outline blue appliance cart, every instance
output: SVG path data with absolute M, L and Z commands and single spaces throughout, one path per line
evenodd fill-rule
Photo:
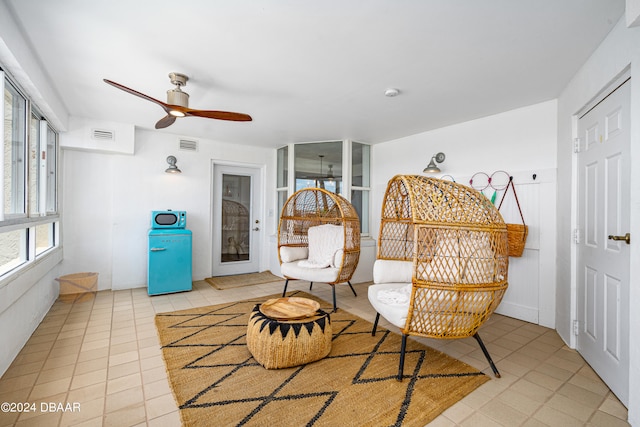
M 192 290 L 192 234 L 190 230 L 182 229 L 151 229 L 148 233 L 148 295 L 155 295 Z

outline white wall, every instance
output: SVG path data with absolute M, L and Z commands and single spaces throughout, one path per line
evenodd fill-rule
M 640 83 L 640 27 L 627 28 L 623 17 L 616 26 L 563 91 L 558 100 L 558 204 L 557 209 L 558 225 L 557 316 L 557 329 L 564 340 L 575 346 L 575 338 L 571 333 L 571 322 L 576 316 L 575 248 L 571 241 L 571 235 L 576 211 L 575 188 L 575 172 L 573 165 L 572 140 L 577 136 L 575 126 L 576 121 L 575 114 L 622 72 L 626 67 L 631 66 L 631 160 L 632 164 L 640 159 Z M 640 328 L 640 310 L 634 309 L 640 302 L 640 262 L 640 246 L 632 244 L 630 250 L 631 257 L 630 278 L 630 369 L 629 422 L 633 425 L 640 425 L 640 336 L 637 332 Z M 640 236 L 640 183 L 640 168 L 632 166 L 631 177 L 631 218 L 630 233 L 634 236 Z
M 58 296 L 59 285 L 54 279 L 59 276 L 58 271 L 58 264 L 62 258 L 62 250 L 54 249 L 51 253 L 13 275 L 10 280 L 0 283 L 0 344 L 0 376 L 5 372 L 36 329 L 51 307 Z
M 557 106 L 555 100 L 538 104 L 404 138 L 373 146 L 372 155 L 372 168 L 375 172 L 372 179 L 372 224 L 380 224 L 381 205 L 388 180 L 397 174 L 421 174 L 433 154 L 442 151 L 448 156 L 440 166 L 442 173 L 435 176 L 450 175 L 458 182 L 468 185 L 469 179 L 475 172 L 484 172 L 490 175 L 496 170 L 504 170 L 514 177 L 525 220 L 529 226 L 529 235 L 523 258 L 510 258 L 510 286 L 498 311 L 505 314 L 550 327 L 555 326 L 555 231 L 556 145 L 557 131 L 556 124 Z M 502 212 L 507 222 L 521 222 L 514 203 L 508 206 L 506 200 Z M 376 239 L 379 230 L 374 226 L 371 232 Z
M 150 214 L 152 210 L 170 209 L 187 211 L 187 228 L 193 232 L 193 276 L 195 281 L 211 276 L 211 252 L 212 159 L 266 167 L 266 179 L 261 190 L 266 196 L 264 217 L 267 225 L 262 233 L 261 270 L 269 268 L 267 235 L 275 233 L 275 219 L 265 213 L 275 208 L 275 192 L 265 190 L 275 188 L 275 150 L 243 146 L 210 140 L 198 140 L 198 152 L 178 151 L 179 136 L 138 129 L 135 133 L 135 155 L 108 154 L 94 151 L 63 149 L 62 189 L 64 260 L 62 264 L 62 274 L 87 271 L 99 272 L 99 289 L 118 289 L 146 286 L 147 250 L 147 235 L 150 225 Z M 165 174 L 167 155 L 176 155 L 182 174 Z
M 58 285 L 53 279 L 58 276 L 58 264 L 62 257 L 62 250 L 54 250 L 10 277 L 0 282 L 0 353 L 0 376 L 4 373 L 49 310 L 58 295 Z M 5 3 L 0 1 L 0 63 L 4 68 L 38 106 L 55 128 L 62 130 L 66 128 L 68 116 L 66 109 L 56 93 L 50 86 L 48 78 L 40 63 L 29 48 L 29 44 L 23 38 L 19 28 L 14 21 Z

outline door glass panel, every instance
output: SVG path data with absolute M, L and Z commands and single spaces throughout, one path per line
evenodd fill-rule
M 250 260 L 250 230 L 251 226 L 250 222 L 251 202 L 251 177 L 247 176 L 228 174 L 222 174 L 222 201 L 221 208 L 222 228 L 221 233 L 222 237 L 221 242 L 221 262 L 226 263 L 231 262 L 246 261 Z

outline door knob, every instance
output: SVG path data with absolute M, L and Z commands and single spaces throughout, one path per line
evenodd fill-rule
M 626 244 L 630 244 L 630 233 L 627 233 L 623 236 L 608 235 L 608 239 L 616 241 L 625 241 Z

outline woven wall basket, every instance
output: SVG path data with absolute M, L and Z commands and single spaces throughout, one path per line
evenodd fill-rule
M 278 369 L 306 364 L 326 357 L 330 353 L 333 334 L 329 314 L 319 309 L 317 316 L 295 321 L 284 321 L 272 319 L 264 315 L 257 304 L 252 311 L 248 325 L 246 339 L 248 348 L 255 360 L 267 369 Z
M 528 227 L 525 223 L 521 208 L 518 200 L 517 195 L 513 181 L 513 177 L 510 177 L 509 182 L 498 207 L 498 211 L 500 209 L 510 187 L 512 189 L 522 222 L 523 224 L 507 223 L 508 245 L 508 255 L 512 257 L 521 257 L 523 253 L 525 246 L 528 233 Z
M 507 223 L 508 247 L 508 252 L 509 256 L 514 257 L 521 257 L 525 248 L 526 240 L 528 233 L 528 226 L 523 224 L 515 224 Z

